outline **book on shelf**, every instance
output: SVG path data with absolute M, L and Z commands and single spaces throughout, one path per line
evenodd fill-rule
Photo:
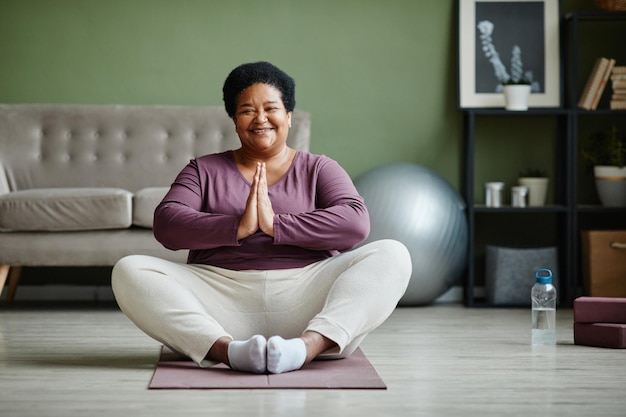
M 611 70 L 615 62 L 614 60 L 612 66 L 610 58 L 601 57 L 597 58 L 591 71 L 579 100 L 578 107 L 587 110 L 592 110 L 593 108 L 594 101 L 600 91 L 604 86 L 601 87 L 602 81 L 611 74 Z M 606 85 L 606 80 L 604 82 Z
M 606 64 L 605 58 L 598 58 L 595 62 L 582 92 L 579 100 L 578 107 L 587 110 L 591 109 L 592 95 L 592 90 L 595 90 L 599 84 L 599 74 L 601 70 L 600 67 Z
M 614 66 L 611 75 L 610 80 L 611 78 L 612 92 L 611 99 L 609 105 L 611 110 L 626 110 L 626 66 Z
M 611 100 L 610 103 L 610 109 L 613 110 L 626 110 L 626 100 Z
M 622 88 L 620 89 L 613 89 L 612 92 L 612 96 L 615 97 L 626 97 L 626 88 Z
M 626 66 L 614 66 L 612 73 L 614 75 L 626 75 Z
M 601 77 L 599 86 L 594 96 L 591 106 L 591 110 L 596 110 L 607 83 L 609 79 L 616 62 L 615 59 L 609 59 L 606 67 Z
M 619 78 L 612 80 L 612 86 L 613 90 L 620 89 L 626 89 L 626 77 L 624 78 Z

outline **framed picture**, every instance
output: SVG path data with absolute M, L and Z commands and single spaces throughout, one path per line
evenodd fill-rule
M 502 84 L 513 77 L 525 77 L 531 84 L 531 93 L 528 107 L 561 107 L 561 97 L 559 31 L 560 13 L 558 0 L 459 0 L 459 107 L 465 108 L 504 107 Z

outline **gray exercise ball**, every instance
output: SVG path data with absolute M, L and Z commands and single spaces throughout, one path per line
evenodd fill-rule
M 397 163 L 378 167 L 356 178 L 354 182 L 359 192 L 363 197 L 370 214 L 371 232 L 365 243 L 387 238 L 395 239 L 405 244 L 410 253 L 412 262 L 412 273 L 408 289 L 398 305 L 405 306 L 414 306 L 430 304 L 449 289 L 456 282 L 465 269 L 467 257 L 468 231 L 464 202 L 454 188 L 444 179 L 429 169 L 415 164 Z

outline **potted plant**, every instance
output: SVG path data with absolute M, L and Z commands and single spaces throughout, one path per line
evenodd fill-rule
M 516 45 L 512 48 L 511 69 L 510 76 L 503 83 L 503 89 L 505 100 L 505 107 L 507 110 L 518 111 L 524 111 L 528 109 L 528 102 L 530 95 L 532 82 L 530 78 L 531 74 L 525 76 L 523 69 L 523 64 L 521 60 L 521 49 Z
M 540 169 L 530 168 L 519 173 L 518 184 L 528 188 L 528 205 L 532 207 L 537 207 L 544 206 L 546 202 L 547 190 L 548 190 L 549 180 L 545 171 Z
M 614 124 L 607 132 L 600 132 L 591 136 L 586 140 L 581 143 L 581 156 L 586 162 L 588 167 L 593 167 L 597 192 L 602 205 L 608 207 L 619 207 L 626 206 L 626 137 L 620 136 L 617 128 Z
M 483 20 L 478 23 L 477 28 L 480 33 L 480 40 L 483 53 L 492 65 L 494 70 L 494 75 L 498 82 L 495 92 L 504 92 L 505 106 L 507 110 L 523 111 L 528 109 L 528 102 L 531 91 L 540 91 L 540 86 L 538 82 L 533 80 L 533 74 L 531 70 L 524 71 L 522 59 L 522 51 L 519 45 L 514 44 L 511 51 L 511 58 L 510 73 L 502 62 L 499 54 L 493 41 L 492 35 L 494 30 L 494 24 L 488 20 Z

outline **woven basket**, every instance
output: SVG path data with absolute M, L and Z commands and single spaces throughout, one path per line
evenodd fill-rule
M 611 11 L 626 11 L 626 0 L 595 0 L 596 5 L 602 10 Z

